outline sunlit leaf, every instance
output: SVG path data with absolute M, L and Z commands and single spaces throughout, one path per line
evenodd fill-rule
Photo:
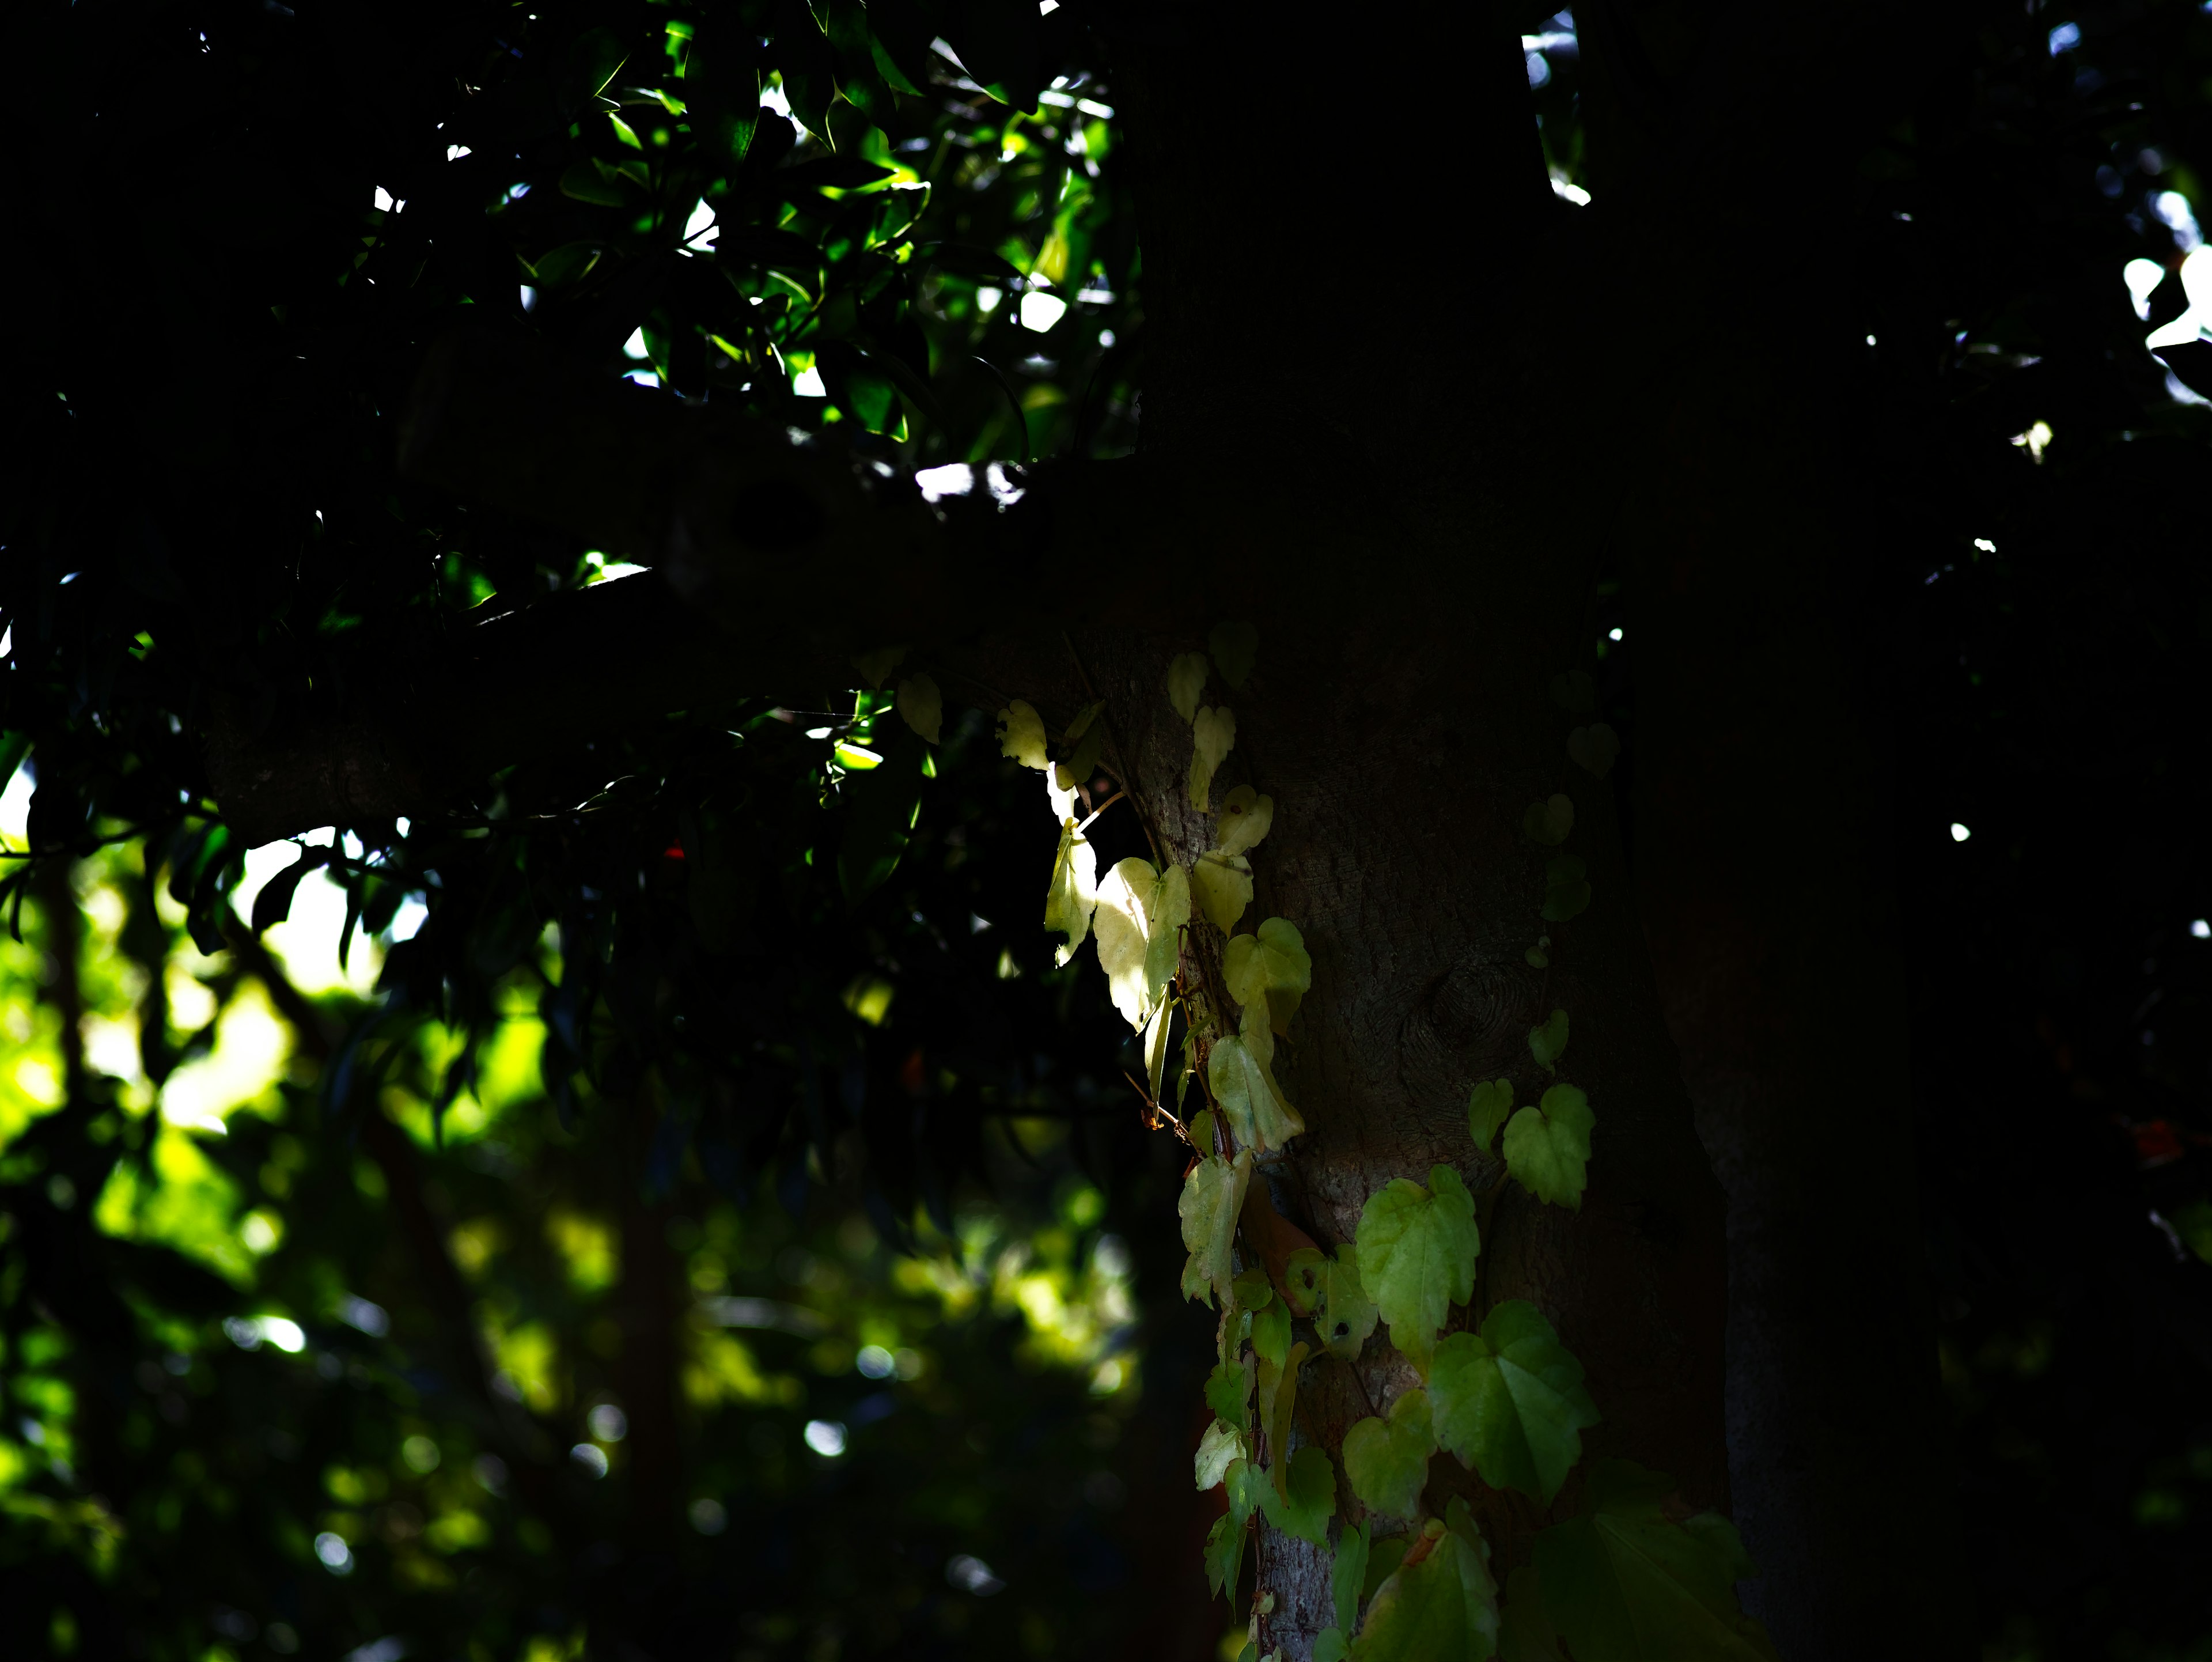
M 1196 1162 L 1186 1177 L 1178 1203 L 1183 1241 L 1189 1254 L 1181 1284 L 1186 1299 L 1201 1297 L 1211 1306 L 1216 1294 L 1228 1300 L 1234 1275 L 1231 1249 L 1252 1166 L 1250 1149 L 1239 1149 L 1232 1160 L 1212 1154 Z
M 1188 722 L 1194 721 L 1199 709 L 1208 673 L 1206 655 L 1200 653 L 1188 653 L 1177 656 L 1170 664 L 1168 679 L 1169 698 L 1178 715 Z
M 1228 857 L 1243 855 L 1266 837 L 1271 829 L 1274 807 L 1272 797 L 1258 794 L 1249 783 L 1234 788 L 1224 797 L 1218 816 L 1218 852 Z
M 1172 863 L 1160 874 L 1147 908 L 1147 934 L 1145 969 L 1146 996 L 1156 1005 L 1161 1002 L 1179 971 L 1182 930 L 1191 921 L 1191 897 L 1188 872 Z
M 1224 978 L 1231 994 L 1242 1007 L 1264 1006 L 1273 1032 L 1286 1034 L 1292 1014 L 1311 984 L 1311 962 L 1297 928 L 1286 919 L 1271 917 L 1261 923 L 1256 934 L 1232 935 L 1226 943 L 1223 959 Z
M 1501 1127 L 1506 1123 L 1513 1110 L 1514 1089 L 1509 1078 L 1478 1082 L 1471 1090 L 1468 1105 L 1469 1134 L 1478 1148 L 1488 1154 Z
M 1368 1198 L 1358 1225 L 1356 1240 L 1360 1285 L 1389 1326 L 1392 1343 L 1419 1370 L 1425 1371 L 1435 1341 L 1452 1304 L 1465 1302 L 1472 1294 L 1480 1242 L 1472 1197 L 1455 1170 L 1437 1165 L 1426 1187 L 1406 1178 L 1395 1178 Z
M 1533 1304 L 1510 1300 L 1492 1307 L 1479 1334 L 1459 1331 L 1437 1345 L 1428 1383 L 1437 1440 L 1493 1488 L 1516 1488 L 1548 1506 L 1582 1453 L 1579 1430 L 1598 1423 L 1599 1415 L 1583 1383 L 1583 1369 Z
M 1234 711 L 1225 707 L 1200 707 L 1193 722 L 1194 754 L 1189 770 L 1189 799 L 1194 807 L 1201 813 L 1210 811 L 1212 777 L 1233 748 L 1237 725 Z
M 1029 703 L 1018 699 L 1000 713 L 997 729 L 1002 754 L 1028 767 L 1042 770 L 1049 765 L 1045 730 L 1041 716 Z
M 1143 1027 L 1156 1001 L 1146 973 L 1151 917 L 1160 874 L 1148 861 L 1134 856 L 1120 860 L 1097 887 L 1094 924 L 1099 962 L 1108 978 L 1110 994 L 1116 1008 L 1133 1027 Z
M 1369 1508 L 1386 1517 L 1410 1519 L 1419 1515 L 1434 1443 L 1428 1397 L 1416 1386 L 1403 1391 L 1391 1406 L 1387 1418 L 1370 1416 L 1358 1421 L 1345 1435 L 1342 1452 L 1346 1476 L 1357 1497 Z
M 1144 1031 L 1143 1044 L 1150 1099 L 1157 1105 L 1160 1100 L 1169 1045 L 1168 1039 L 1169 1019 L 1176 1001 L 1163 999 L 1156 1007 Z
M 1201 914 L 1224 933 L 1235 927 L 1250 904 L 1254 894 L 1250 863 L 1244 856 L 1226 856 L 1214 850 L 1201 855 L 1190 870 L 1193 897 Z
M 1280 1149 L 1306 1129 L 1302 1117 L 1284 1095 L 1273 1074 L 1273 1036 L 1262 1013 L 1257 1019 L 1248 1008 L 1240 1033 L 1216 1039 L 1208 1059 L 1208 1085 L 1240 1144 L 1264 1150 Z
M 1510 1175 L 1540 1199 L 1578 1212 L 1584 1189 L 1595 1117 L 1583 1090 L 1564 1082 L 1547 1088 L 1537 1105 L 1519 1110 L 1505 1127 L 1502 1148 Z
M 1203 1492 L 1223 1483 L 1229 1463 L 1247 1455 L 1243 1435 L 1239 1429 L 1217 1417 L 1204 1434 L 1194 1457 L 1195 1488 Z
M 1703 1513 L 1679 1524 L 1669 1519 L 1661 1504 L 1674 1488 L 1674 1479 L 1624 1461 L 1603 1461 L 1593 1468 L 1584 1490 L 1582 1515 L 1538 1535 L 1534 1553 L 1544 1612 L 1580 1662 L 1776 1662 L 1777 1653 L 1761 1625 L 1741 1612 L 1733 1584 L 1755 1573 L 1732 1525 L 1715 1513 Z
M 1097 898 L 1095 851 L 1077 829 L 1073 818 L 1065 819 L 1045 906 L 1044 927 L 1048 932 L 1064 933 L 1066 942 L 1058 952 L 1058 962 L 1065 965 L 1088 934 Z

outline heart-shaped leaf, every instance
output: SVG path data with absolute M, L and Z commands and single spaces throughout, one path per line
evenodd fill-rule
M 1194 1457 L 1195 1488 L 1201 1492 L 1222 1484 L 1228 1465 L 1235 1460 L 1245 1458 L 1247 1452 L 1242 1431 L 1218 1418 L 1209 1426 Z
M 1567 1047 L 1570 1033 L 1570 1019 L 1565 1008 L 1555 1008 L 1543 1024 L 1529 1030 L 1528 1043 L 1532 1054 L 1538 1063 L 1548 1069 L 1553 1068 Z
M 1108 978 L 1110 995 L 1117 1009 L 1133 1027 L 1143 1027 L 1156 1001 L 1148 984 L 1147 965 L 1151 915 L 1160 876 L 1150 861 L 1133 856 L 1119 861 L 1097 888 L 1095 924 L 1098 960 Z
M 1043 925 L 1047 931 L 1065 933 L 1066 941 L 1057 952 L 1057 962 L 1065 965 L 1088 934 L 1097 897 L 1095 851 L 1078 830 L 1073 818 L 1063 819 L 1062 831 L 1046 901 Z
M 1392 1342 L 1418 1370 L 1425 1372 L 1436 1337 L 1451 1306 L 1471 1297 L 1480 1242 L 1472 1198 L 1456 1172 L 1442 1165 L 1432 1168 L 1429 1187 L 1397 1178 L 1369 1197 L 1355 1233 L 1360 1285 L 1389 1325 Z
M 1295 1451 L 1285 1464 L 1284 1488 L 1279 1495 L 1272 1488 L 1262 1495 L 1262 1509 L 1268 1523 L 1279 1531 L 1324 1549 L 1328 1546 L 1327 1525 L 1335 1510 L 1335 1472 L 1326 1450 L 1310 1444 Z
M 1249 1428 L 1249 1401 L 1253 1382 L 1252 1370 L 1243 1361 L 1225 1362 L 1212 1369 L 1203 1389 L 1206 1403 L 1219 1420 L 1242 1431 Z
M 1530 839 L 1544 846 L 1558 846 L 1571 833 L 1576 818 L 1572 801 L 1564 794 L 1554 794 L 1547 801 L 1531 803 L 1524 814 L 1523 829 Z
M 1582 1367 L 1559 1342 L 1555 1331 L 1533 1305 L 1510 1300 L 1492 1308 L 1479 1333 L 1453 1333 L 1437 1345 L 1429 1385 L 1437 1440 L 1494 1488 L 1517 1488 L 1548 1506 L 1582 1454 L 1579 1430 L 1599 1422 L 1598 1412 L 1583 1385 Z
M 1189 799 L 1194 808 L 1202 813 L 1210 811 L 1212 777 L 1234 746 L 1236 730 L 1235 712 L 1225 707 L 1200 707 L 1193 722 L 1194 752 L 1189 771 Z
M 1016 699 L 998 717 L 998 734 L 1002 756 L 1016 760 L 1023 766 L 1042 770 L 1049 765 L 1045 730 L 1042 718 L 1030 704 Z
M 1201 913 L 1224 934 L 1234 928 L 1249 906 L 1254 894 L 1250 862 L 1242 855 L 1227 855 L 1217 850 L 1203 854 L 1189 871 L 1193 896 Z
M 1273 1032 L 1286 1034 L 1291 1016 L 1311 984 L 1311 961 L 1297 927 L 1284 918 L 1270 918 L 1262 922 L 1255 934 L 1237 934 L 1227 941 L 1223 959 L 1224 977 L 1231 994 L 1242 1007 L 1264 1006 Z
M 1333 1257 L 1309 1246 L 1292 1252 L 1285 1266 L 1285 1294 L 1295 1314 L 1310 1317 L 1328 1352 L 1347 1361 L 1356 1360 L 1379 1319 L 1379 1313 L 1363 1291 L 1359 1280 L 1353 1243 L 1342 1243 Z
M 1218 852 L 1225 856 L 1243 855 L 1266 837 L 1271 829 L 1274 806 L 1272 797 L 1258 794 L 1249 783 L 1233 788 L 1224 799 L 1218 815 Z
M 1349 1653 L 1354 1662 L 1427 1662 L 1431 1659 L 1478 1659 L 1494 1655 L 1498 1624 L 1497 1591 L 1480 1543 L 1432 1518 L 1398 1569 L 1376 1591 Z
M 1225 1300 L 1230 1298 L 1234 1271 L 1231 1260 L 1231 1245 L 1251 1169 L 1250 1150 L 1240 1149 L 1232 1161 L 1213 1154 L 1196 1162 L 1187 1175 L 1178 1203 L 1183 1239 L 1189 1254 L 1181 1284 L 1186 1299 L 1203 1296 L 1210 1308 L 1217 1293 Z
M 1600 723 L 1573 729 L 1569 735 L 1568 750 L 1571 760 L 1597 778 L 1603 779 L 1617 758 L 1622 747 L 1618 734 L 1608 724 Z
M 1419 1515 L 1430 1458 L 1435 1449 L 1429 1399 L 1417 1386 L 1403 1392 L 1390 1408 L 1387 1419 L 1370 1416 L 1357 1422 L 1346 1434 L 1342 1447 L 1346 1472 L 1356 1495 L 1370 1509 L 1388 1517 L 1409 1519 Z
M 1486 1154 L 1491 1152 L 1492 1141 L 1512 1112 L 1514 1091 L 1510 1079 L 1478 1082 L 1471 1090 L 1468 1104 L 1469 1132 L 1477 1147 Z
M 1200 706 L 1208 672 L 1208 661 L 1203 653 L 1188 653 L 1177 656 L 1170 664 L 1168 679 L 1168 688 L 1170 703 L 1179 715 L 1188 722 L 1194 721 Z
M 1540 1199 L 1577 1212 L 1585 1187 L 1594 1117 L 1583 1090 L 1563 1082 L 1547 1088 L 1537 1106 L 1519 1109 L 1504 1129 L 1503 1149 L 1510 1174 Z
M 1265 1150 L 1281 1148 L 1306 1129 L 1302 1117 L 1284 1095 L 1273 1074 L 1273 1036 L 1263 1013 L 1255 1019 L 1252 1009 L 1246 1009 L 1241 1033 L 1216 1039 L 1208 1058 L 1208 1083 L 1237 1140 L 1243 1146 Z
M 918 735 L 932 745 L 940 742 L 942 715 L 942 696 L 933 678 L 923 673 L 900 680 L 896 690 L 896 709 L 904 722 Z

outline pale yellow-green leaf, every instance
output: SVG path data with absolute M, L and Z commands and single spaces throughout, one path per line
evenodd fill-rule
M 1571 833 L 1575 821 L 1574 803 L 1565 794 L 1554 794 L 1546 801 L 1531 803 L 1524 814 L 1523 831 L 1532 840 L 1544 846 L 1558 846 Z
M 1280 1149 L 1306 1129 L 1303 1118 L 1286 1100 L 1272 1072 L 1275 1041 L 1263 1015 L 1255 1020 L 1252 1010 L 1247 1008 L 1241 1033 L 1216 1039 L 1208 1060 L 1208 1083 L 1239 1144 L 1264 1150 Z
M 1181 867 L 1170 864 L 1160 875 L 1148 907 L 1145 974 L 1147 998 L 1155 1004 L 1160 1002 L 1180 967 L 1181 930 L 1188 924 L 1192 910 L 1188 874 Z
M 872 689 L 880 689 L 884 679 L 905 657 L 908 648 L 902 645 L 884 648 L 854 655 L 853 665 Z
M 1263 921 L 1255 934 L 1232 935 L 1226 944 L 1223 961 L 1224 980 L 1232 996 L 1243 1007 L 1264 1002 L 1274 1032 L 1287 1034 L 1290 1020 L 1311 983 L 1311 963 L 1297 927 L 1280 917 Z
M 1205 1433 L 1194 1457 L 1195 1488 L 1202 1492 L 1221 1484 L 1230 1462 L 1249 1455 L 1242 1433 L 1217 1418 Z
M 1243 1148 L 1231 1160 L 1214 1154 L 1195 1163 L 1188 1175 L 1177 1204 L 1183 1240 L 1189 1255 L 1182 1277 L 1182 1290 L 1187 1299 L 1202 1296 L 1211 1308 L 1217 1293 L 1225 1303 L 1231 1298 L 1234 1275 L 1231 1256 L 1235 1232 L 1252 1167 L 1251 1151 Z
M 1107 977 L 1114 1005 L 1133 1028 L 1143 1027 L 1157 999 L 1148 989 L 1146 969 L 1151 915 L 1158 883 L 1158 874 L 1147 860 L 1132 856 L 1118 862 L 1098 886 L 1094 923 L 1099 962 Z
M 1285 1267 L 1285 1294 L 1295 1313 L 1310 1318 L 1328 1351 L 1346 1361 L 1355 1361 L 1379 1320 L 1379 1313 L 1363 1292 L 1358 1273 L 1355 1245 L 1348 1242 L 1339 1245 L 1333 1258 L 1315 1248 L 1300 1248 L 1291 1253 Z
M 998 732 L 1002 755 L 1016 760 L 1024 766 L 1042 770 L 1049 766 L 1045 729 L 1041 717 L 1033 707 L 1018 698 L 999 714 Z
M 1200 812 L 1208 812 L 1211 805 L 1211 782 L 1215 773 L 1233 748 L 1236 731 L 1235 712 L 1226 707 L 1200 707 L 1193 723 L 1194 752 L 1189 771 L 1189 798 L 1194 807 Z
M 933 745 L 940 742 L 942 715 L 942 699 L 940 691 L 931 677 L 924 672 L 900 680 L 896 690 L 896 709 L 902 718 L 915 733 Z
M 1160 1101 L 1165 1064 L 1169 1048 L 1167 1038 L 1170 1015 L 1175 1001 L 1163 998 L 1158 1003 L 1144 1031 L 1143 1041 L 1151 1100 L 1156 1105 Z
M 1179 715 L 1188 722 L 1194 720 L 1203 693 L 1208 671 L 1207 659 L 1203 653 L 1188 653 L 1177 656 L 1170 666 L 1168 682 L 1170 701 Z
M 1392 1344 L 1424 1375 L 1451 1304 L 1466 1302 L 1473 1294 L 1480 1239 L 1473 1199 L 1455 1170 L 1442 1165 L 1433 1167 L 1426 1187 L 1405 1178 L 1394 1179 L 1368 1197 L 1356 1229 L 1357 1259 L 1362 1287 L 1389 1324 Z
M 1225 682 L 1234 690 L 1243 690 L 1256 662 L 1258 633 L 1255 625 L 1247 621 L 1230 621 L 1218 625 L 1210 632 L 1209 645 L 1215 664 Z
M 1250 904 L 1254 892 L 1250 863 L 1243 855 L 1226 856 L 1217 850 L 1201 855 L 1190 871 L 1193 898 L 1200 913 L 1224 933 L 1233 928 Z
M 1583 1090 L 1564 1082 L 1547 1088 L 1537 1106 L 1522 1108 L 1505 1126 L 1503 1150 L 1510 1174 L 1540 1199 L 1578 1212 L 1584 1188 L 1595 1117 Z
M 1066 941 L 1058 951 L 1058 961 L 1064 965 L 1089 934 L 1097 896 L 1095 851 L 1077 830 L 1073 818 L 1063 820 L 1062 832 L 1046 901 L 1044 922 L 1046 931 L 1064 933 Z
M 1218 813 L 1218 851 L 1230 857 L 1244 854 L 1266 837 L 1271 828 L 1274 806 L 1272 797 L 1258 794 L 1249 783 L 1234 788 L 1224 799 Z

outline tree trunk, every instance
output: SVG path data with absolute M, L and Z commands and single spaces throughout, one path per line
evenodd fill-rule
M 1278 915 L 1297 924 L 1313 958 L 1313 989 L 1279 1056 L 1278 1073 L 1310 1129 L 1264 1172 L 1279 1209 L 1326 1247 L 1351 1239 L 1365 1199 L 1389 1180 L 1450 1165 L 1481 1195 L 1499 1175 L 1468 1135 L 1467 1095 L 1475 1081 L 1507 1075 L 1534 1099 L 1528 1029 L 1563 1008 L 1572 1023 L 1569 1068 L 1598 1115 L 1589 1192 L 1577 1215 L 1507 1189 L 1486 1218 L 1479 1300 L 1532 1300 L 1583 1363 L 1605 1422 L 1584 1439 L 1589 1457 L 1623 1456 L 1672 1473 L 1694 1506 L 1727 1505 L 1723 1412 L 1723 1213 L 1667 1038 L 1626 876 L 1608 788 L 1568 762 L 1569 713 L 1552 700 L 1553 678 L 1585 664 L 1595 549 L 1589 531 L 1559 525 L 1532 490 L 1565 418 L 1523 332 L 1497 322 L 1528 314 L 1527 275 L 1575 233 L 1543 182 L 1516 42 L 1500 23 L 1378 15 L 1328 50 L 1347 65 L 1398 62 L 1411 37 L 1477 83 L 1448 110 L 1419 99 L 1391 109 L 1392 141 L 1320 124 L 1292 234 L 1390 241 L 1439 211 L 1433 157 L 1468 156 L 1449 211 L 1484 243 L 1450 267 L 1467 287 L 1425 297 L 1422 332 L 1401 359 L 1351 360 L 1328 314 L 1353 297 L 1287 289 L 1228 228 L 1212 180 L 1179 167 L 1172 143 L 1229 88 L 1310 83 L 1310 40 L 1282 39 L 1280 14 L 1237 9 L 1125 18 L 1115 39 L 1115 87 L 1139 155 L 1149 315 L 1143 435 L 1147 466 L 1193 481 L 1190 514 L 1220 520 L 1212 557 L 1184 569 L 1154 569 L 1139 545 L 1107 581 L 1158 594 L 1158 630 L 1095 630 L 1075 642 L 1108 710 L 1160 855 L 1188 863 L 1216 839 L 1185 792 L 1192 730 L 1167 702 L 1166 666 L 1224 618 L 1259 620 L 1260 667 L 1243 691 L 1208 691 L 1236 710 L 1237 744 L 1213 789 L 1248 782 L 1275 800 L 1274 830 L 1254 854 L 1257 893 L 1246 925 Z M 1336 1450 L 1353 1421 L 1385 1407 L 1413 1378 L 1379 1333 L 1356 1368 L 1324 1358 L 1304 1370 L 1297 1436 Z M 1302 1659 L 1331 1614 L 1328 1554 L 1269 1530 L 1259 1549 L 1259 1585 L 1276 1598 L 1260 1645 Z M 1588 860 L 1595 903 L 1570 923 L 1544 923 L 1545 854 L 1522 833 L 1523 811 L 1559 791 L 1576 803 L 1570 849 Z M 1532 1534 L 1576 1507 L 1572 1482 L 1551 1512 L 1478 1487 L 1439 1458 L 1431 1499 L 1462 1482 L 1505 1572 L 1528 1561 Z M 1284 451 L 1275 418 L 1330 449 L 1326 461 Z M 1204 965 L 1222 943 L 1199 922 L 1192 956 Z M 1550 934 L 1549 968 L 1531 967 L 1527 951 Z M 1396 142 L 1423 169 L 1392 172 Z M 1339 1519 L 1360 1515 L 1340 1483 Z

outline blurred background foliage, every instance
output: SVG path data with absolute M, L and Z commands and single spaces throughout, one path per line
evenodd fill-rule
M 603 551 L 398 483 L 390 427 L 423 347 L 458 325 L 530 333 L 678 398 L 733 402 L 900 469 L 1125 453 L 1139 433 L 1143 278 L 1107 53 L 1085 9 L 962 4 L 84 4 L 36 6 L 21 23 L 40 258 L 19 265 L 0 569 L 0 831 L 9 842 L 0 959 L 0 1644 L 9 1653 L 167 1658 L 1212 1654 L 1223 1619 L 1203 1605 L 1188 1456 L 1205 1330 L 1175 1300 L 1174 1156 L 1140 1134 L 1103 988 L 1044 950 L 1036 803 L 957 697 L 930 755 L 865 684 L 574 734 L 546 758 L 471 783 L 447 820 L 350 825 L 256 851 L 235 844 L 211 796 L 196 734 L 224 700 L 261 734 L 402 705 L 411 665 L 477 623 L 630 575 Z M 2005 3 L 1950 9 L 1899 47 L 1908 115 L 1866 158 L 1852 255 L 1868 348 L 1838 393 L 1856 434 L 1879 687 L 1896 720 L 1899 884 L 1912 934 L 1923 1165 L 1973 1585 L 1990 1658 L 2212 1655 L 2203 1562 L 2212 1543 L 2212 1205 L 2201 673 L 2212 616 L 2193 491 L 2208 432 L 2194 296 L 2212 292 L 2196 215 L 2212 137 L 2212 18 L 2183 0 L 2067 15 Z M 1523 38 L 1554 189 L 1602 214 L 1574 17 L 1560 12 Z M 1266 89 L 1237 88 L 1190 144 L 1236 225 L 1291 159 Z M 1635 757 L 1634 599 L 1608 581 L 1596 599 L 1606 703 Z M 1318 295 L 1383 281 L 1340 234 L 1297 255 Z

